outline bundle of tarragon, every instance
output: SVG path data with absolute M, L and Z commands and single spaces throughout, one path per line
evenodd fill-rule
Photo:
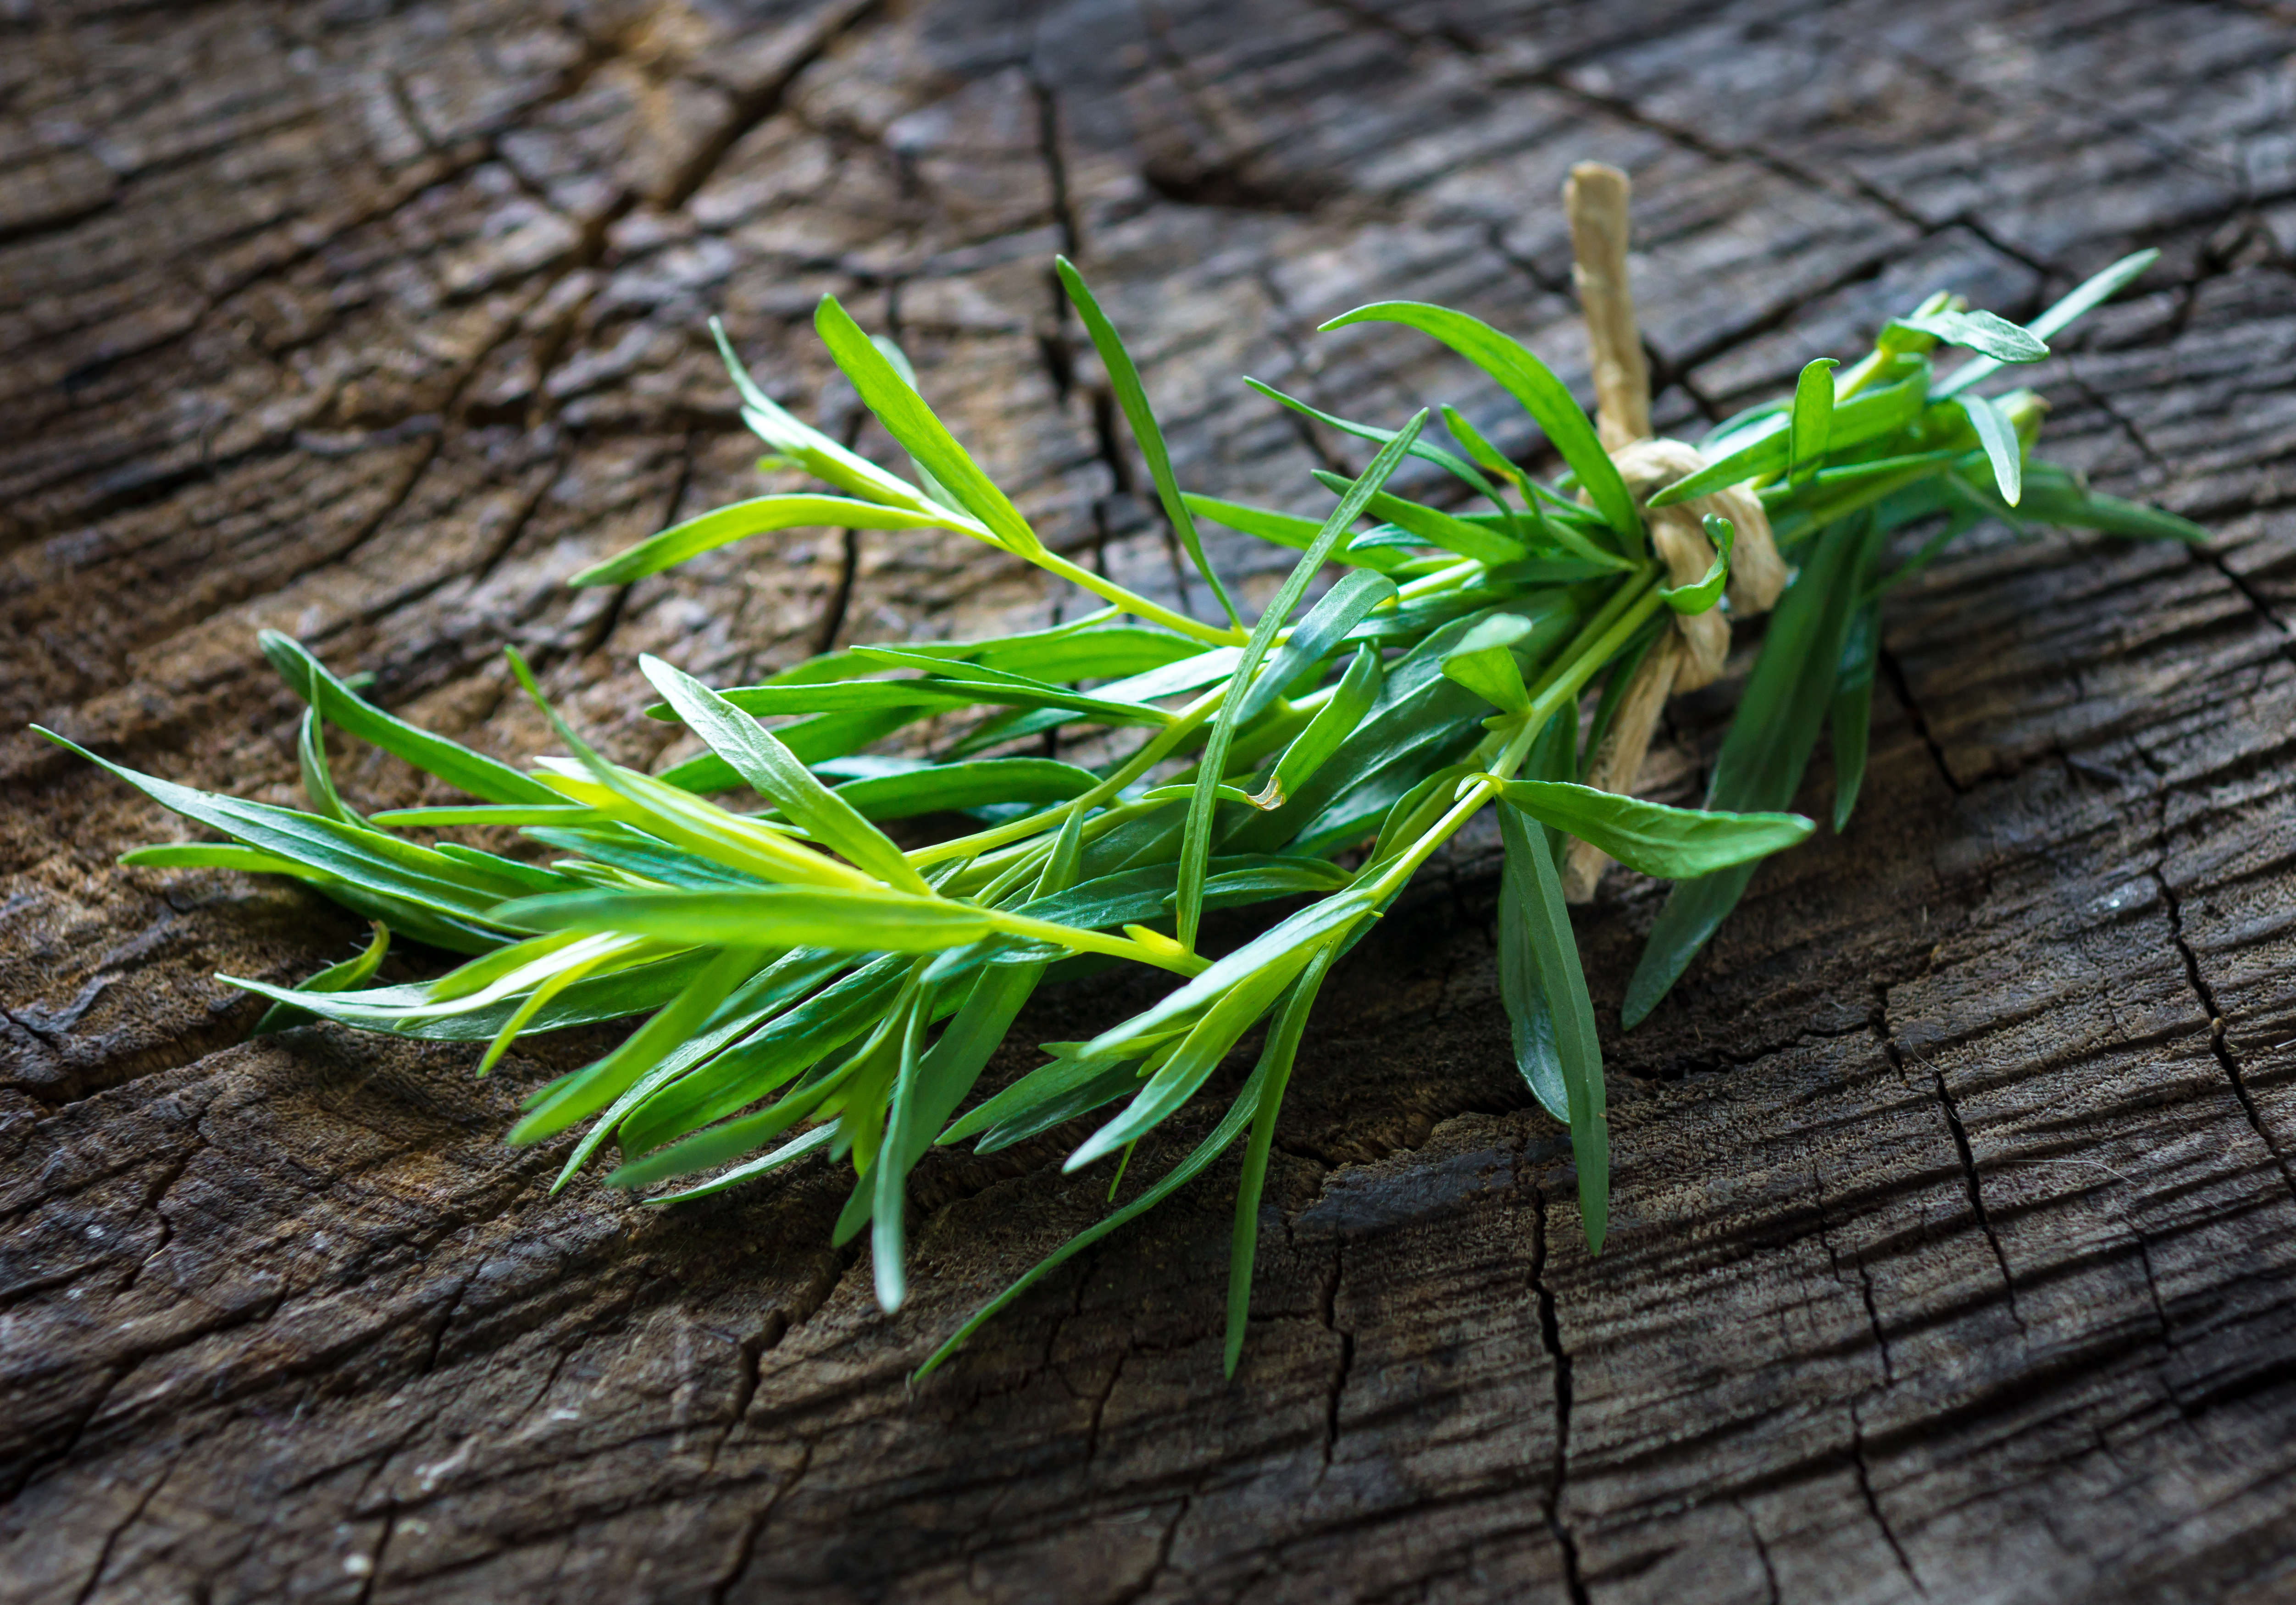
M 1226 1354 L 1232 1372 L 1242 1340 L 1269 1143 L 1319 987 L 1431 856 L 1482 809 L 1495 807 L 1504 846 L 1498 969 L 1517 1066 L 1538 1103 L 1569 1128 L 1587 1242 L 1602 1246 L 1611 1171 L 1597 1034 L 1566 905 L 1587 897 L 1606 858 L 1675 882 L 1626 993 L 1625 1027 L 1648 1014 L 1735 904 L 1759 861 L 1814 829 L 1785 808 L 1830 722 L 1839 831 L 1859 790 L 1882 597 L 1981 518 L 2194 541 L 2204 532 L 2028 459 L 2041 400 L 1979 388 L 2142 273 L 2153 252 L 2119 261 L 2021 328 L 1941 291 L 1888 324 L 1857 362 L 1812 361 L 1792 391 L 1685 442 L 1651 438 L 1648 387 L 1627 282 L 1625 176 L 1586 165 L 1566 190 L 1599 407 L 1592 420 L 1529 349 L 1469 315 L 1410 300 L 1362 306 L 1324 326 L 1399 323 L 1447 345 L 1519 402 L 1567 470 L 1539 479 L 1447 405 L 1389 426 L 1335 418 L 1259 384 L 1261 394 L 1377 447 L 1359 477 L 1316 476 L 1337 500 L 1320 520 L 1183 492 L 1127 350 L 1072 264 L 1056 266 L 1149 467 L 1164 513 L 1224 616 L 1210 623 L 1161 606 L 1052 551 L 926 405 L 901 354 L 825 298 L 815 321 L 831 356 L 911 463 L 906 477 L 860 456 L 777 405 L 717 338 L 769 470 L 802 470 L 832 490 L 765 495 L 707 512 L 575 577 L 575 585 L 625 584 L 729 542 L 787 528 L 960 531 L 1098 595 L 1107 608 L 1054 629 L 964 643 L 849 647 L 747 686 L 716 689 L 651 656 L 640 660 L 661 702 L 708 749 L 656 775 L 614 764 L 546 708 L 566 751 L 521 771 L 400 721 L 285 636 L 266 634 L 263 652 L 308 704 L 299 743 L 308 812 L 201 792 L 86 756 L 228 841 L 138 848 L 124 863 L 289 874 L 375 922 L 373 946 L 293 988 L 235 980 L 275 1002 L 258 1029 L 310 1020 L 477 1044 L 484 1075 L 521 1034 L 643 1015 L 619 1047 L 532 1093 L 509 1141 L 534 1144 L 578 1130 L 560 1183 L 613 1142 L 611 1183 L 667 1203 L 737 1185 L 814 1154 L 856 1175 L 836 1240 L 870 1232 L 876 1294 L 888 1311 L 903 1302 L 906 1178 L 937 1142 L 999 1149 L 1091 1116 L 1065 1167 L 1117 1166 L 1257 1034 L 1257 1060 L 1222 1118 L 1178 1164 L 1023 1276 L 947 1340 L 927 1369 L 1051 1266 L 1161 1200 L 1242 1138 Z M 1736 619 L 1771 613 L 1699 812 L 1628 796 L 1667 694 L 1717 677 Z M 1044 1044 L 1044 1063 L 967 1108 L 983 1068 L 1040 983 L 1116 962 L 1169 971 L 1177 986 L 1089 1040 Z M 472 799 L 361 817 L 329 779 L 327 725 L 398 755 Z M 1200 520 L 1300 553 L 1272 601 L 1249 620 L 1205 557 Z M 371 986 L 391 935 L 472 957 L 435 980 Z M 1202 950 L 1206 911 L 1276 900 L 1291 911 L 1229 952 Z M 1456 505 L 1409 499 L 1385 487 L 1407 456 L 1457 480 Z M 422 833 L 499 825 L 535 846 L 496 854 Z M 1044 757 L 1046 732 L 1068 733 L 1114 756 L 1091 767 Z

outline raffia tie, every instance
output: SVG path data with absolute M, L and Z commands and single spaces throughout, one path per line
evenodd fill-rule
M 1734 487 L 1656 511 L 1646 509 L 1649 495 L 1706 465 L 1702 455 L 1691 445 L 1651 435 L 1649 378 L 1627 274 L 1630 181 L 1617 168 L 1589 163 L 1574 168 L 1563 192 L 1574 247 L 1574 283 L 1587 319 L 1601 441 L 1623 478 L 1674 586 L 1693 585 L 1706 574 L 1715 556 L 1702 521 L 1710 513 L 1729 520 L 1735 532 L 1726 594 L 1733 615 L 1745 617 L 1768 610 L 1784 588 L 1787 576 L 1759 499 L 1744 487 Z M 1647 652 L 1632 675 L 1603 740 L 1585 771 L 1587 785 L 1620 793 L 1632 791 L 1668 695 L 1709 684 L 1721 674 L 1729 647 L 1729 623 L 1718 609 L 1699 615 L 1673 615 L 1673 627 Z M 1566 855 L 1562 880 L 1567 901 L 1587 903 L 1609 860 L 1600 850 L 1573 839 Z

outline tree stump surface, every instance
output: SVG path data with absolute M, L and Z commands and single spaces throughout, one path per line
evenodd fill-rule
M 2275 4 L 1333 0 L 540 6 L 488 0 L 300 8 L 217 0 L 194 7 L 9 8 L 0 34 L 0 1600 L 108 1601 L 2252 1601 L 2296 1597 L 2296 17 Z M 1103 1208 L 1104 1175 L 1060 1176 L 1061 1134 L 988 1159 L 943 1151 L 918 1172 L 913 1304 L 880 1314 L 863 1257 L 827 1246 L 845 1183 L 824 1168 L 659 1212 L 501 1142 L 521 1091 L 594 1053 L 608 1032 L 532 1040 L 482 1083 L 471 1050 L 316 1028 L 245 1041 L 258 1005 L 216 972 L 294 981 L 348 952 L 359 922 L 298 889 L 223 872 L 122 870 L 118 852 L 191 830 L 20 728 L 34 720 L 171 779 L 295 802 L 294 702 L 254 651 L 258 626 L 291 631 L 396 710 L 512 759 L 551 745 L 501 661 L 519 643 L 571 716 L 626 761 L 653 760 L 674 733 L 641 718 L 640 651 L 734 684 L 838 642 L 1024 627 L 1080 605 L 958 536 L 792 531 L 615 592 L 564 589 L 574 569 L 762 482 L 702 325 L 716 312 L 773 392 L 882 450 L 809 333 L 823 291 L 904 341 L 932 396 L 1051 542 L 1194 609 L 1087 343 L 1054 296 L 1049 256 L 1074 254 L 1132 341 L 1192 487 L 1313 508 L 1309 468 L 1364 458 L 1241 389 L 1247 373 L 1360 417 L 1448 397 L 1517 451 L 1532 437 L 1491 385 L 1405 330 L 1313 331 L 1357 302 L 1400 295 L 1460 305 L 1525 336 L 1586 393 L 1558 186 L 1580 159 L 1636 176 L 1636 283 L 1664 430 L 1724 415 L 1942 285 L 2020 315 L 2139 244 L 2163 261 L 2046 365 L 2046 454 L 2208 524 L 2208 550 L 1988 529 L 1890 601 L 1871 766 L 1857 819 L 1776 862 L 1657 1017 L 1620 1037 L 1616 1004 L 1662 888 L 1616 870 L 1578 921 L 1611 1063 L 1617 1201 L 1606 1254 L 1584 1254 L 1566 1142 L 1512 1070 L 1494 977 L 1488 844 L 1454 854 L 1328 988 L 1277 1137 L 1249 1348 L 1232 1385 L 1218 1359 L 1234 1160 L 1049 1280 L 922 1385 L 907 1374 L 975 1305 Z M 1644 790 L 1693 801 L 1753 643 L 1743 630 L 1728 680 L 1674 703 Z M 1089 986 L 1043 998 L 992 1074 L 1120 1005 Z M 405 767 L 350 742 L 337 774 L 360 807 L 425 796 Z M 1260 600 L 1275 571 L 1234 539 L 1213 553 Z M 1168 1164 L 1222 1107 L 1210 1100 L 1137 1163 Z M 1831 806 L 1823 751 L 1800 806 Z

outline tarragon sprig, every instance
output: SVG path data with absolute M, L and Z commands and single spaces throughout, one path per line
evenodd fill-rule
M 1882 597 L 1982 516 L 2192 541 L 2203 532 L 2173 516 L 2102 495 L 2029 456 L 2040 401 L 1972 389 L 2143 273 L 2152 252 L 2119 262 L 2022 328 L 1939 294 L 1888 325 L 1857 363 L 1812 362 L 1791 392 L 1710 430 L 1684 476 L 1637 495 L 1616 466 L 1639 361 L 1608 371 L 1601 430 L 1528 348 L 1467 314 L 1407 301 L 1359 307 L 1325 326 L 1398 323 L 1444 341 L 1518 402 L 1567 466 L 1560 482 L 1538 479 L 1447 405 L 1439 414 L 1457 451 L 1431 440 L 1428 410 L 1395 427 L 1340 418 L 1256 387 L 1378 448 L 1320 520 L 1184 492 L 1132 359 L 1073 264 L 1058 263 L 1177 536 L 1225 617 L 1206 624 L 1054 552 L 921 397 L 905 359 L 825 298 L 816 323 L 829 353 L 914 466 L 911 479 L 854 453 L 775 404 L 711 326 L 769 466 L 802 469 L 830 488 L 749 499 L 685 521 L 575 577 L 575 585 L 625 584 L 746 536 L 799 526 L 957 530 L 1094 593 L 1107 608 L 1066 626 L 975 642 L 846 648 L 750 685 L 715 689 L 652 657 L 640 668 L 705 752 L 654 775 L 611 762 L 551 709 L 522 662 L 512 662 L 568 754 L 517 770 L 389 715 L 290 639 L 266 632 L 262 650 L 309 708 L 299 743 L 308 812 L 205 793 L 85 756 L 229 841 L 137 848 L 123 863 L 290 874 L 375 922 L 372 944 L 297 987 L 234 979 L 274 1003 L 262 1029 L 316 1018 L 404 1036 L 484 1044 L 483 1074 L 523 1035 L 626 1016 L 644 1022 L 610 1053 L 529 1093 L 514 1143 L 580 1132 L 558 1184 L 612 1142 L 611 1182 L 666 1202 L 719 1191 L 814 1155 L 849 1161 L 857 1180 L 835 1241 L 870 1232 L 877 1297 L 889 1311 L 906 1298 L 906 1180 L 936 1142 L 1000 1149 L 1093 1115 L 1069 1168 L 1121 1159 L 1197 1098 L 1239 1044 L 1264 1033 L 1254 1069 L 1208 1135 L 1160 1179 L 1041 1263 L 953 1335 L 924 1369 L 1066 1257 L 1154 1205 L 1248 1134 L 1238 1188 L 1225 1359 L 1233 1372 L 1245 1332 L 1261 1194 L 1275 1122 L 1318 991 L 1337 962 L 1464 824 L 1496 805 L 1505 848 L 1498 965 L 1516 1061 L 1535 1099 L 1570 1130 L 1588 1246 L 1605 1236 L 1611 1166 L 1596 1025 L 1565 903 L 1564 847 L 1574 839 L 1675 887 L 1627 991 L 1626 1026 L 1649 1014 L 1737 900 L 1757 863 L 1813 830 L 1788 808 L 1823 725 L 1832 724 L 1840 830 L 1859 790 Z M 1778 602 L 1699 811 L 1665 807 L 1584 783 L 1651 655 L 1721 608 L 1742 532 L 1709 515 L 1710 562 L 1672 574 L 1649 530 L 1662 510 L 1736 486 L 1800 570 Z M 1180 978 L 1162 999 L 965 1108 L 988 1060 L 1039 984 L 1119 962 Z M 360 816 L 335 791 L 323 740 L 327 726 L 392 752 L 472 800 Z M 1267 609 L 1248 626 L 1205 553 L 1199 519 L 1300 553 Z M 1201 951 L 1205 911 L 1281 900 L 1293 910 L 1230 953 Z M 472 957 L 434 981 L 373 984 L 391 935 Z M 1472 498 L 1464 510 L 1399 495 L 1390 478 L 1407 457 L 1439 466 Z M 487 824 L 522 833 L 549 864 L 414 835 Z M 1042 756 L 1046 732 L 1136 738 L 1096 767 Z M 882 827 L 902 819 L 943 823 L 905 848 Z M 1894 532 L 1924 527 L 1929 538 L 1885 569 Z M 1941 380 L 1931 364 L 1948 346 L 1973 354 Z M 1615 284 L 1601 321 L 1632 323 Z

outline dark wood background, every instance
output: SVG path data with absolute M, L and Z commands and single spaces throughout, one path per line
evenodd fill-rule
M 297 891 L 227 874 L 120 870 L 119 850 L 184 831 L 114 782 L 18 733 L 0 741 L 0 1598 L 12 1601 L 2259 1601 L 2296 1597 L 2296 12 L 2234 0 L 1674 1 L 1244 0 L 547 5 L 216 3 L 0 8 L 0 706 L 165 775 L 291 802 L 293 704 L 253 651 L 258 626 L 291 630 L 393 707 L 508 757 L 545 749 L 500 659 L 519 643 L 575 717 L 627 759 L 660 752 L 632 666 L 649 649 L 726 684 L 838 641 L 938 635 L 1040 622 L 1076 605 L 956 537 L 797 532 L 617 592 L 562 589 L 575 568 L 759 483 L 701 325 L 718 311 L 775 394 L 859 428 L 808 331 L 822 291 L 906 340 L 932 395 L 1051 540 L 1193 606 L 1047 260 L 1071 251 L 1132 337 L 1193 487 L 1311 507 L 1308 468 L 1361 458 L 1242 392 L 1246 372 L 1374 418 L 1447 397 L 1528 447 L 1490 386 L 1401 331 L 1314 335 L 1323 316 L 1397 293 L 1465 305 L 1583 375 L 1557 187 L 1574 160 L 1622 164 L 1638 183 L 1638 291 L 1669 422 L 1720 415 L 1941 285 L 2018 315 L 2142 243 L 2161 265 L 2046 366 L 2052 454 L 2214 529 L 2206 551 L 1991 530 L 1890 602 L 1872 772 L 1853 827 L 1777 862 L 1666 1008 L 1611 1052 L 1618 1199 L 1609 1252 L 1585 1257 L 1563 1142 L 1509 1069 L 1491 962 L 1489 862 L 1470 843 L 1330 987 L 1278 1138 L 1250 1349 L 1232 1386 L 1218 1363 L 1231 1164 L 1035 1292 L 922 1387 L 906 1374 L 976 1302 L 1099 1209 L 1100 1181 L 1057 1176 L 1058 1142 L 921 1170 L 918 1298 L 880 1315 L 863 1260 L 825 1246 L 842 1185 L 824 1171 L 657 1213 L 499 1142 L 521 1091 L 603 1041 L 536 1042 L 481 1085 L 471 1052 L 319 1029 L 243 1043 L 256 1007 L 214 972 L 296 979 L 348 951 L 357 922 Z M 1616 872 L 1578 927 L 1608 1026 L 1658 888 Z M 1658 796 L 1694 798 L 1732 690 L 1679 700 L 1647 780 Z M 996 1073 L 1119 1006 L 1090 987 L 1046 1000 Z M 343 783 L 370 807 L 417 795 L 398 766 L 346 749 Z M 1230 542 L 1217 555 L 1266 593 L 1265 561 Z M 1830 804 L 1823 753 L 1802 806 Z

